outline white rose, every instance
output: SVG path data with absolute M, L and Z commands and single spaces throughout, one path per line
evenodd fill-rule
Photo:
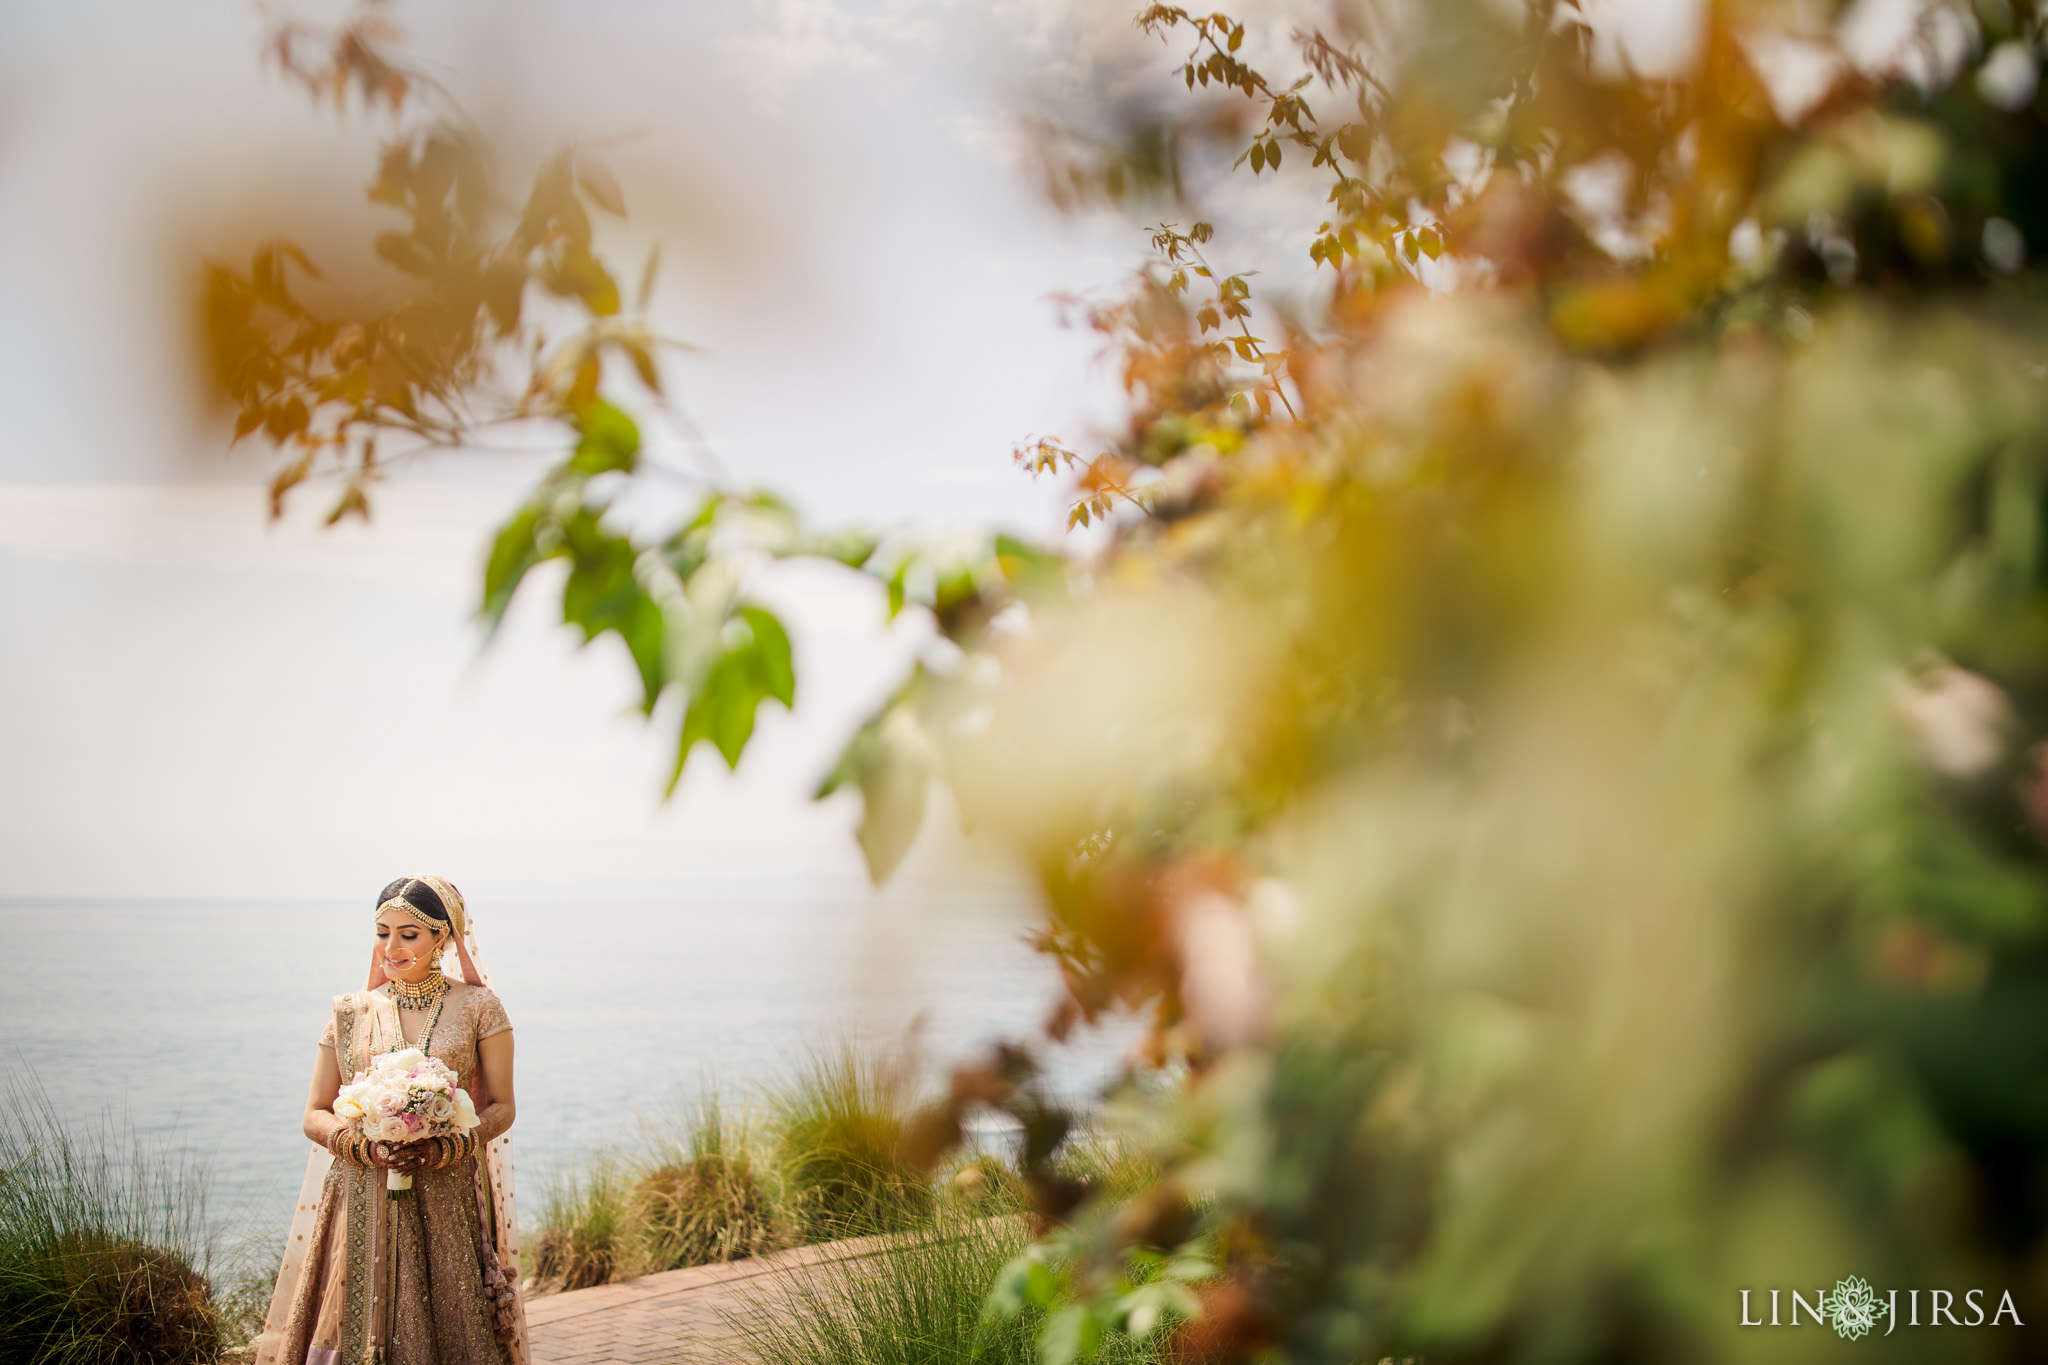
M 466 1132 L 477 1125 L 479 1121 L 473 1102 L 466 1090 L 457 1089 L 453 1094 L 454 1116 L 454 1123 L 458 1130 Z
M 340 1087 L 333 1109 L 338 1116 L 348 1120 L 360 1119 L 366 1112 L 372 1087 L 366 1082 L 356 1082 Z
M 385 1055 L 380 1061 L 387 1068 L 401 1072 L 417 1066 L 426 1059 L 426 1055 L 416 1047 L 406 1047 Z

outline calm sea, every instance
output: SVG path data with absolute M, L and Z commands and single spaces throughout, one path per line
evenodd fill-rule
M 1014 898 L 982 891 L 881 900 L 843 886 L 762 882 L 674 903 L 479 903 L 474 909 L 493 980 L 516 1030 L 518 1118 L 514 1132 L 520 1193 L 529 1222 L 544 1183 L 605 1142 L 631 1142 L 640 1117 L 670 1112 L 712 1079 L 730 1099 L 770 1079 L 808 1049 L 848 1035 L 889 1043 L 913 1027 L 932 1070 L 999 1037 L 1027 1034 L 1055 996 L 1055 972 L 1022 941 L 1029 912 Z M 0 1000 L 0 1071 L 31 1070 L 64 1117 L 88 1122 L 108 1114 L 146 1134 L 168 1136 L 212 1166 L 211 1217 L 230 1231 L 258 1231 L 287 1222 L 309 1147 L 299 1125 L 318 1036 L 336 993 L 361 987 L 372 911 L 364 904 L 0 901 L 12 970 Z M 1112 1072 L 1127 1035 L 1083 1039 L 1056 1062 L 1059 1088 L 1080 1095 Z

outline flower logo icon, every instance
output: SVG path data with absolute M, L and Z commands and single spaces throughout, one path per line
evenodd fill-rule
M 1884 1311 L 1873 1288 L 1861 1277 L 1852 1276 L 1838 1281 L 1833 1293 L 1825 1296 L 1824 1308 L 1830 1315 L 1830 1320 L 1839 1337 L 1857 1340 L 1870 1331 Z

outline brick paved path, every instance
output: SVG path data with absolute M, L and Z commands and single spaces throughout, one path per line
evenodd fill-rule
M 744 1359 L 721 1312 L 742 1309 L 780 1276 L 802 1276 L 810 1267 L 875 1254 L 886 1246 L 885 1238 L 862 1238 L 794 1249 L 764 1257 L 660 1273 L 640 1279 L 531 1299 L 526 1307 L 532 1365 L 739 1365 Z

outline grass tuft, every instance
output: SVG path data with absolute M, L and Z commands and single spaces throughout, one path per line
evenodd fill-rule
M 968 1218 L 942 1214 L 932 1226 L 896 1236 L 886 1252 L 781 1272 L 724 1315 L 726 1325 L 755 1365 L 1000 1365 L 1034 1365 L 1042 1313 L 1032 1309 L 1015 1318 L 984 1320 L 984 1300 L 1000 1269 L 1026 1245 L 1026 1223 L 1019 1217 Z M 1150 1365 L 1161 1358 L 1160 1341 L 1144 1342 L 1114 1331 L 1100 1341 L 1100 1365 Z
M 685 1115 L 679 1129 L 657 1130 L 648 1141 L 649 1153 L 634 1181 L 625 1211 L 623 1273 L 632 1276 L 753 1256 L 791 1244 L 796 1236 L 756 1156 L 745 1116 L 729 1116 L 715 1087 L 707 1086 L 701 1101 Z
M 754 1110 L 727 1108 L 714 1085 L 706 1085 L 698 1102 L 670 1119 L 644 1126 L 637 1149 L 609 1152 L 544 1193 L 535 1265 L 535 1290 L 550 1293 L 689 1266 L 738 1259 L 792 1246 L 883 1233 L 898 1233 L 1021 1211 L 1031 1202 L 1013 1162 L 996 1153 L 968 1148 L 935 1177 L 911 1164 L 901 1152 L 900 1133 L 919 1102 L 912 1066 L 906 1056 L 866 1053 L 845 1041 L 807 1054 L 761 1095 Z M 1079 1131 L 1060 1150 L 1058 1170 L 1112 1200 L 1147 1187 L 1159 1172 L 1134 1144 Z
M 557 1178 L 542 1193 L 542 1229 L 535 1251 L 533 1276 L 537 1293 L 547 1293 L 593 1287 L 624 1276 L 619 1275 L 630 1188 L 630 1170 L 616 1152 L 601 1153 L 580 1172 Z
M 902 1060 L 864 1054 L 845 1041 L 835 1048 L 810 1053 L 768 1100 L 775 1165 L 790 1209 L 808 1242 L 913 1228 L 929 1221 L 935 1205 L 932 1183 L 900 1154 L 899 1135 L 917 1100 L 910 1067 Z
M 45 1093 L 32 1082 L 12 1077 L 0 1093 L 0 1324 L 0 1365 L 197 1365 L 212 1360 L 222 1345 L 222 1323 L 205 1270 L 214 1249 L 204 1221 L 206 1175 L 203 1167 L 108 1120 L 89 1128 L 68 1128 L 58 1118 Z

